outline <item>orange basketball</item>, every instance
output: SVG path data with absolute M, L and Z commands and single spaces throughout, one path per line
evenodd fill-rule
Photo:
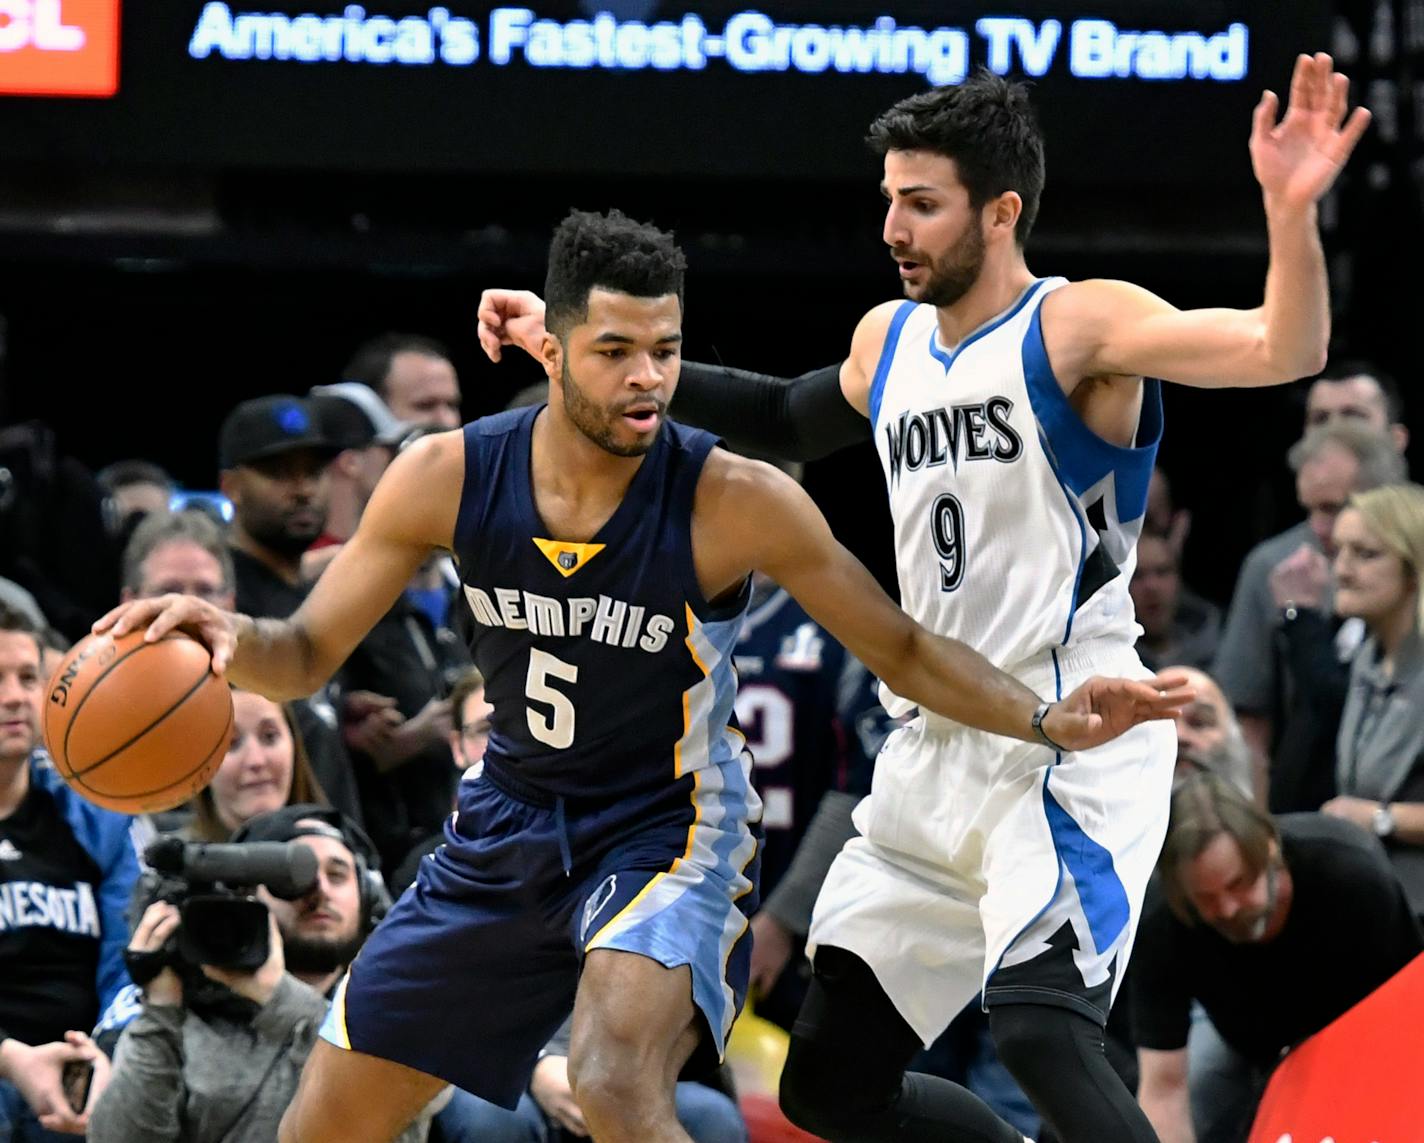
M 228 682 L 212 673 L 209 650 L 197 641 L 176 631 L 153 643 L 144 643 L 142 629 L 114 639 L 111 635 L 88 636 L 70 651 L 49 681 L 43 719 L 43 737 L 56 767 L 68 784 L 85 799 L 103 808 L 133 814 L 171 809 L 189 799 L 209 782 L 224 758 L 233 729 L 233 707 Z

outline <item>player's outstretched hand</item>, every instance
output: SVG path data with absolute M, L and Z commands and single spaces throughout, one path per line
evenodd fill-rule
M 500 362 L 504 345 L 515 345 L 534 356 L 538 356 L 545 330 L 544 318 L 545 304 L 538 295 L 530 291 L 488 289 L 482 292 L 477 315 L 478 321 L 478 335 L 481 346 L 492 361 Z
M 1249 147 L 1255 174 L 1266 195 L 1286 207 L 1304 207 L 1314 203 L 1328 191 L 1370 122 L 1371 113 L 1359 106 L 1347 118 L 1349 78 L 1334 70 L 1332 58 L 1326 53 L 1298 56 L 1292 79 L 1289 101 L 1284 117 L 1277 123 L 1279 99 L 1273 91 L 1265 91 L 1255 110 Z
M 1187 677 L 1179 673 L 1164 673 L 1143 681 L 1120 678 L 1092 677 L 1051 707 L 1043 721 L 1044 732 L 1067 751 L 1083 750 L 1106 743 L 1142 722 L 1176 718 L 1183 705 L 1195 698 L 1195 692 L 1187 684 Z
M 147 626 L 145 641 L 154 642 L 173 630 L 179 630 L 196 638 L 210 649 L 213 673 L 220 675 L 227 669 L 235 649 L 237 617 L 198 597 L 174 594 L 129 601 L 113 609 L 94 624 L 91 630 L 96 634 L 110 633 L 115 638 Z

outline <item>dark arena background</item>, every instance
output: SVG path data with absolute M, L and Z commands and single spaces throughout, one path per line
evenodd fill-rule
M 225 410 L 242 397 L 333 381 L 352 346 L 385 328 L 426 332 L 452 345 L 468 418 L 493 410 L 536 374 L 528 362 L 488 365 L 474 341 L 474 304 L 485 285 L 536 286 L 550 226 L 570 207 L 615 207 L 675 230 L 691 257 L 687 355 L 772 371 L 800 371 L 839 359 L 858 315 L 899 289 L 880 234 L 877 163 L 860 142 L 870 118 L 893 100 L 981 65 L 1031 78 L 1048 142 L 1048 186 L 1028 257 L 1036 274 L 1130 278 L 1180 306 L 1256 304 L 1262 290 L 1266 233 L 1245 145 L 1251 108 L 1264 86 L 1284 90 L 1296 51 L 1330 48 L 1377 119 L 1324 211 L 1340 346 L 1381 361 L 1408 383 L 1420 369 L 1418 339 L 1404 335 L 1421 300 L 1407 253 L 1420 237 L 1413 44 L 1405 4 L 1175 0 L 1071 4 L 1025 0 L 992 17 L 965 3 L 670 4 L 644 0 L 540 4 L 536 10 L 466 3 L 361 5 L 124 0 L 112 94 L 44 95 L 44 80 L 0 71 L 0 293 L 4 417 L 52 422 L 65 449 L 96 468 L 124 456 L 160 457 L 189 488 L 213 486 L 215 430 Z M 1243 551 L 1295 513 L 1282 454 L 1301 426 L 1298 392 L 1205 394 L 1170 388 L 1162 463 L 1200 532 L 1184 570 L 1203 592 L 1224 602 Z M 873 454 L 866 448 L 811 467 L 807 482 L 845 540 L 889 581 L 888 521 Z M 1134 50 L 1131 34 L 1197 33 L 1200 57 L 1160 44 Z M 849 26 L 882 38 L 848 46 L 830 33 Z

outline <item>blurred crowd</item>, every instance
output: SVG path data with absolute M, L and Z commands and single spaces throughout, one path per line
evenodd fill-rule
M 154 456 L 125 460 L 93 473 L 64 453 L 62 435 L 39 423 L 0 427 L 0 1143 L 83 1135 L 105 1143 L 271 1140 L 343 972 L 383 914 L 439 846 L 461 782 L 478 776 L 492 714 L 462 631 L 468 612 L 451 559 L 427 564 L 323 692 L 286 705 L 238 690 L 232 739 L 217 775 L 192 803 L 168 814 L 132 818 L 96 808 L 73 794 L 50 765 L 38 732 L 49 674 L 92 622 L 119 601 L 182 591 L 254 616 L 289 616 L 355 529 L 384 469 L 412 439 L 461 426 L 460 382 L 443 346 L 427 337 L 389 334 L 360 347 L 330 385 L 246 401 L 229 411 L 215 440 L 215 487 L 182 490 Z M 1202 537 L 1161 471 L 1154 474 L 1131 585 L 1147 665 L 1187 668 L 1198 696 L 1178 720 L 1178 779 L 1167 840 L 1111 1026 L 1111 1053 L 1164 1140 L 1242 1141 L 1267 1077 L 1284 1054 L 1379 986 L 1424 949 L 1424 595 L 1424 488 L 1408 481 L 1402 403 L 1395 381 L 1367 362 L 1340 362 L 1308 386 L 1301 438 L 1288 454 L 1302 521 L 1248 553 L 1225 611 L 1182 582 L 1183 553 Z M 772 582 L 759 582 L 735 658 L 743 687 L 736 708 L 754 755 L 768 836 L 751 974 L 756 1015 L 787 1027 L 809 979 L 803 947 L 817 886 L 842 843 L 889 724 L 869 674 Z M 587 1135 L 567 1079 L 567 1029 L 550 1042 L 517 1109 L 447 1088 L 403 1139 L 540 1141 Z M 972 1004 L 916 1065 L 967 1084 L 1032 1139 L 1049 1135 L 994 1054 L 984 1015 Z M 747 1140 L 735 1072 L 678 1085 L 679 1117 L 698 1143 Z M 227 844 L 261 855 L 304 849 L 311 857 L 248 875 L 197 873 L 199 845 L 239 867 Z M 226 921 L 204 919 L 215 897 Z

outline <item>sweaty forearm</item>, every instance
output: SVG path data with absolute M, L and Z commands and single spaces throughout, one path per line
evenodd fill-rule
M 721 436 L 736 448 L 794 461 L 813 460 L 867 439 L 867 419 L 848 403 L 840 387 L 840 363 L 789 379 L 715 365 L 684 362 L 672 409 L 673 417 Z
M 1270 253 L 1263 308 L 1265 347 L 1267 358 L 1282 381 L 1310 375 L 1324 367 L 1330 337 L 1331 321 L 1327 269 L 1319 235 L 1316 207 L 1286 211 L 1266 202 Z
M 276 702 L 308 697 L 327 681 L 316 661 L 314 649 L 304 630 L 292 621 L 236 615 L 237 646 L 227 675 L 234 686 L 259 693 Z
M 958 641 L 937 636 L 917 626 L 913 630 L 904 654 L 885 664 L 866 663 L 894 694 L 948 719 L 978 729 L 1026 741 L 1036 741 L 1030 721 L 1042 699 L 1016 679 L 1003 672 L 970 647 Z

